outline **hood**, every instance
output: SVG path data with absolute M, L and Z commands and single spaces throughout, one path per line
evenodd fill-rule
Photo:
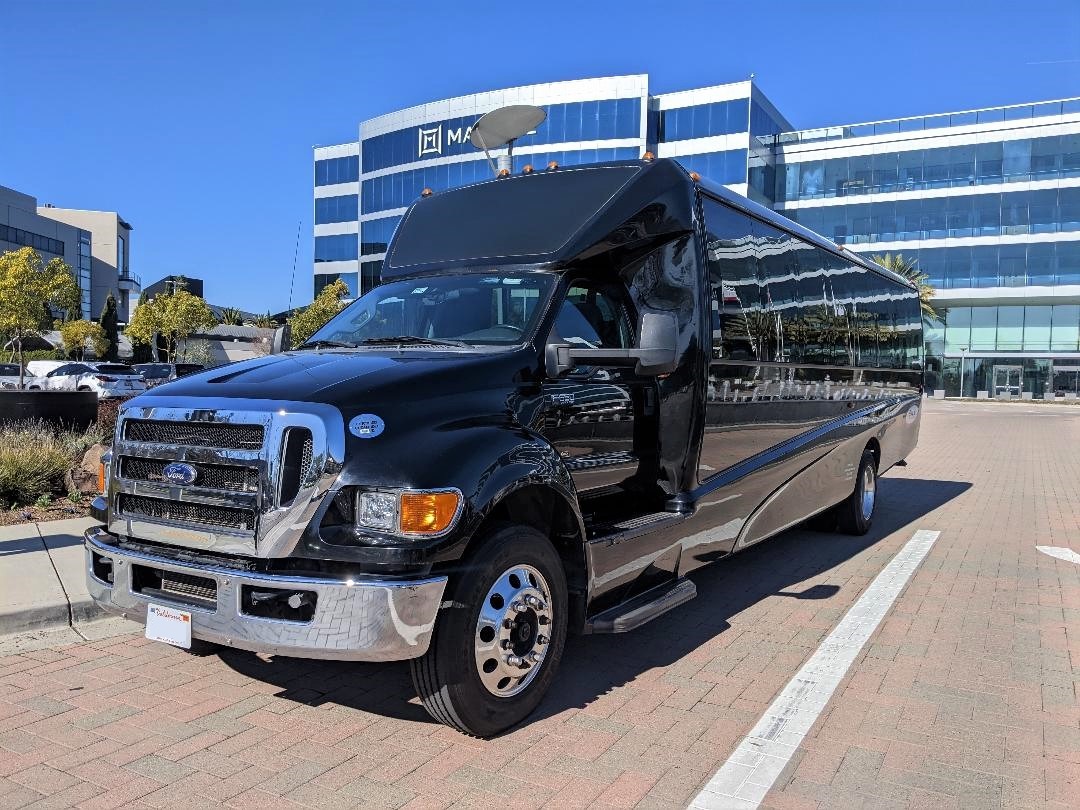
M 190 375 L 153 388 L 153 396 L 269 399 L 328 403 L 347 411 L 351 404 L 377 390 L 385 396 L 416 397 L 492 388 L 511 388 L 534 376 L 537 362 L 533 351 L 529 348 L 488 353 L 432 351 L 411 348 L 402 350 L 312 351 L 286 353 L 240 362 Z

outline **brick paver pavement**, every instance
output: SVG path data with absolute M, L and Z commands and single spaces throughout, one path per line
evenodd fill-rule
M 431 722 L 413 697 L 406 664 L 372 665 L 265 659 L 236 651 L 201 658 L 131 635 L 0 658 L 0 806 L 260 807 L 674 807 L 688 803 L 879 571 L 919 527 L 942 534 L 764 801 L 769 807 L 1076 807 L 1080 801 L 1080 566 L 1036 552 L 1035 545 L 1080 546 L 1080 407 L 928 402 L 920 449 L 882 481 L 875 530 L 864 539 L 795 530 L 695 575 L 699 598 L 630 635 L 572 638 L 554 688 L 531 723 L 491 742 L 471 739 Z

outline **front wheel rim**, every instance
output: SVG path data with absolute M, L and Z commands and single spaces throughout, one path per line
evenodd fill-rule
M 862 478 L 861 510 L 863 519 L 869 521 L 873 514 L 876 496 L 876 478 L 874 469 L 872 465 L 868 464 L 864 467 Z
M 496 697 L 513 697 L 527 688 L 535 679 L 547 657 L 554 625 L 551 591 L 543 575 L 534 566 L 519 564 L 506 569 L 495 581 L 482 603 L 474 635 L 475 662 L 480 680 L 486 690 Z

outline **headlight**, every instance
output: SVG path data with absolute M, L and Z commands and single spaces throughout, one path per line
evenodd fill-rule
M 360 492 L 358 499 L 356 518 L 357 524 L 366 528 L 392 532 L 397 531 L 398 495 L 393 493 L 373 492 Z
M 441 490 L 389 492 L 361 491 L 357 497 L 356 522 L 359 527 L 398 534 L 430 536 L 443 533 L 452 526 L 460 511 L 462 496 L 457 489 Z

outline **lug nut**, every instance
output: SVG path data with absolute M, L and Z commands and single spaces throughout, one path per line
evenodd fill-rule
M 528 605 L 538 610 L 546 610 L 546 604 L 536 596 L 530 594 L 525 597 L 525 600 Z
M 516 601 L 511 604 L 511 608 L 518 613 L 525 613 L 528 609 L 527 605 L 520 601 Z
M 541 614 L 538 618 L 538 623 L 541 625 L 547 625 L 550 621 L 548 617 Z
M 502 624 L 503 628 L 508 630 L 513 629 L 514 625 L 513 620 L 509 619 L 504 619 Z
M 515 666 L 522 666 L 525 660 L 521 657 L 513 654 L 505 656 L 505 660 L 508 665 Z
M 536 640 L 536 644 L 542 646 L 548 644 L 549 640 L 547 636 L 541 634 L 537 636 Z
M 539 660 L 539 656 L 537 652 L 533 651 L 526 656 L 526 660 L 531 664 L 536 664 Z
M 509 639 L 505 639 L 501 641 L 501 646 L 504 650 L 508 650 L 512 648 L 512 643 Z

